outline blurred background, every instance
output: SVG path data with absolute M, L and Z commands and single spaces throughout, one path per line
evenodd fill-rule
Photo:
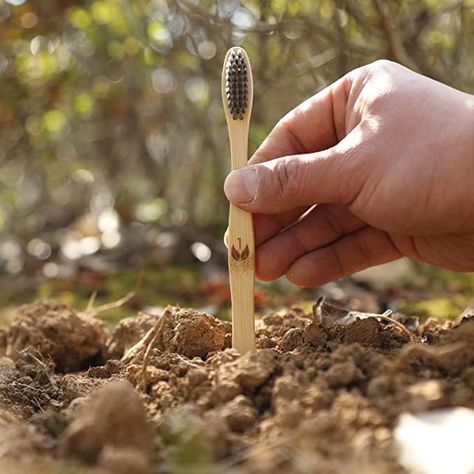
M 118 299 L 133 289 L 143 272 L 139 293 L 128 305 L 130 310 L 176 302 L 202 307 L 214 313 L 228 307 L 229 297 L 225 272 L 226 252 L 221 239 L 226 226 L 228 205 L 221 188 L 229 167 L 229 150 L 220 94 L 220 76 L 225 50 L 234 45 L 244 45 L 250 56 L 256 85 L 250 140 L 251 151 L 257 147 L 278 119 L 297 104 L 353 68 L 380 58 L 389 58 L 429 76 L 469 92 L 474 92 L 474 0 L 229 0 L 209 1 L 187 0 L 0 0 L 0 285 L 0 307 L 5 307 L 39 297 L 56 297 L 82 307 L 95 292 L 99 303 Z M 431 299 L 435 290 L 446 313 L 459 311 L 473 287 L 471 275 L 456 275 L 422 267 L 413 272 L 382 271 L 392 277 L 384 288 L 384 300 L 421 287 Z M 257 293 L 257 302 L 262 308 L 280 296 L 282 305 L 304 297 L 282 281 L 276 287 L 262 286 Z M 349 282 L 360 289 L 374 282 L 362 279 Z M 309 289 L 304 298 L 314 297 Z

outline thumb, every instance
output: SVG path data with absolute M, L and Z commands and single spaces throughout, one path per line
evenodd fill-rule
M 361 188 L 362 180 L 358 171 L 360 167 L 354 157 L 354 148 L 347 149 L 342 142 L 331 149 L 320 152 L 302 155 L 287 156 L 258 164 L 248 166 L 230 173 L 224 184 L 224 190 L 229 201 L 247 211 L 254 213 L 271 214 L 285 212 L 300 206 L 309 206 L 322 203 L 335 203 L 348 204 L 355 199 Z

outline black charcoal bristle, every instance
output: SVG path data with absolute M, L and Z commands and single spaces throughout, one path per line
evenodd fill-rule
M 225 89 L 228 107 L 234 120 L 238 119 L 243 120 L 248 104 L 248 88 L 247 65 L 241 52 L 236 53 L 234 52 L 229 56 L 225 71 L 226 69 L 226 85 Z

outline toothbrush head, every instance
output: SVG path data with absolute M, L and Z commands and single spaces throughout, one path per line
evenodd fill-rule
M 249 111 L 251 102 L 251 73 L 248 58 L 245 52 L 242 48 L 236 47 L 230 49 L 227 54 L 224 66 L 223 82 L 225 95 L 224 101 L 227 106 L 230 117 L 234 120 L 243 120 L 247 111 Z

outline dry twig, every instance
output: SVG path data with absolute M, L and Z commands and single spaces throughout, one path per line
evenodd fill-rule
M 373 0 L 374 5 L 379 13 L 391 55 L 392 55 L 393 59 L 415 71 L 419 70 L 418 66 L 408 54 L 397 31 L 390 8 L 386 0 Z
M 96 290 L 92 293 L 85 310 L 80 314 L 90 317 L 95 317 L 102 313 L 110 310 L 119 308 L 126 304 L 136 296 L 138 290 L 141 286 L 142 280 L 143 282 L 144 271 L 145 270 L 141 269 L 138 275 L 136 283 L 135 288 L 126 295 L 118 300 L 113 302 L 104 304 L 96 308 L 93 307 L 96 299 L 97 294 Z

